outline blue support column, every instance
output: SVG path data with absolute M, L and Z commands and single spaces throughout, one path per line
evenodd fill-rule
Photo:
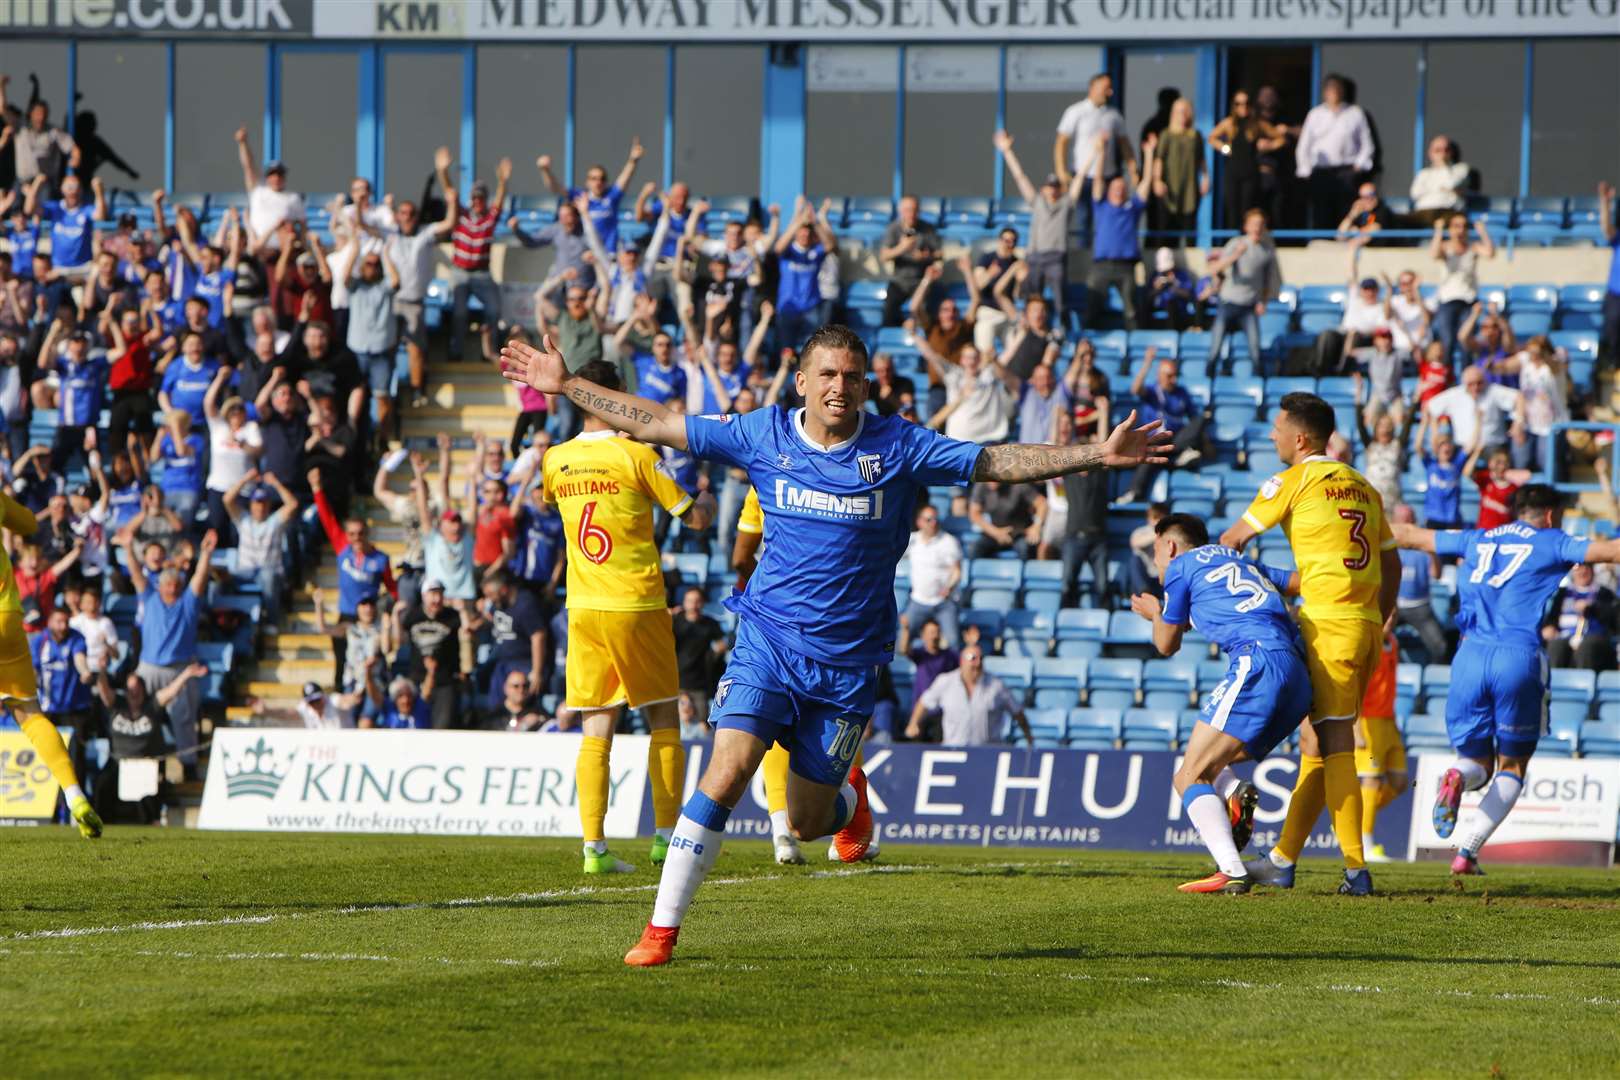
M 673 183 L 675 147 L 676 51 L 675 46 L 666 46 L 665 97 L 665 109 L 663 129 L 663 147 L 661 185 L 666 192 Z
M 66 67 L 66 89 L 67 103 L 62 125 L 71 136 L 75 130 L 77 106 L 77 41 L 70 39 L 67 44 Z
M 164 186 L 167 191 L 174 191 L 175 176 L 176 124 L 175 120 L 176 100 L 176 44 L 171 40 L 165 44 L 166 81 L 165 86 L 164 171 Z
M 274 41 L 265 45 L 265 93 L 261 148 L 261 164 L 281 157 L 279 113 L 280 109 L 280 48 Z
M 793 205 L 795 197 L 806 190 L 806 76 L 802 49 L 779 48 L 777 57 L 772 57 L 772 48 L 762 47 L 761 52 L 764 63 L 763 78 L 760 177 L 760 195 L 764 205 L 776 203 L 786 207 Z
M 569 45 L 567 51 L 566 101 L 564 123 L 564 145 L 562 171 L 559 178 L 562 185 L 566 188 L 571 186 L 574 180 L 576 131 L 575 122 L 577 71 L 577 46 Z
M 1210 44 L 1201 46 L 1197 49 L 1195 124 L 1200 132 L 1207 133 L 1219 120 L 1222 114 L 1219 90 L 1219 71 L 1220 65 L 1219 46 Z M 1206 251 L 1210 246 L 1213 223 L 1214 187 L 1211 183 L 1211 197 L 1200 198 L 1196 222 L 1198 246 Z M 1214 151 L 1206 143 L 1201 149 L 1208 175 L 1213 177 L 1214 165 Z
M 1320 43 L 1314 43 L 1311 48 L 1311 78 L 1310 101 L 1314 103 L 1320 100 L 1320 90 L 1323 78 L 1322 61 L 1322 51 Z
M 1422 169 L 1426 166 L 1426 147 L 1427 143 L 1426 128 L 1427 84 L 1428 65 L 1427 44 L 1423 43 L 1418 46 L 1414 136 L 1414 171 Z
M 460 172 L 459 183 L 461 193 L 469 191 L 477 172 L 476 153 L 477 64 L 476 45 L 465 45 L 462 50 L 462 109 L 460 125 Z
M 1533 135 L 1532 128 L 1535 48 L 1533 41 L 1527 40 L 1524 45 L 1523 96 L 1520 142 L 1520 163 L 1518 185 L 1518 195 L 1522 198 L 1530 194 Z
M 902 45 L 897 48 L 897 75 L 895 125 L 895 138 L 892 180 L 892 197 L 897 203 L 904 193 L 904 159 L 906 116 L 905 112 L 906 98 L 906 46 Z
M 376 192 L 384 192 L 386 179 L 382 175 L 384 117 L 383 112 L 384 79 L 382 53 L 377 45 L 366 45 L 359 50 L 358 75 L 358 110 L 356 140 L 356 175 L 370 179 Z
M 998 88 L 996 124 L 998 130 L 1007 130 L 1007 50 L 1004 44 L 998 51 Z M 1004 195 L 1005 171 L 1000 153 L 992 149 L 991 154 L 994 172 L 993 179 L 993 195 L 998 204 Z

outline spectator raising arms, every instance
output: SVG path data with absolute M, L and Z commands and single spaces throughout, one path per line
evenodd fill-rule
M 1208 273 L 1221 279 L 1206 374 L 1213 378 L 1222 361 L 1220 348 L 1234 324 L 1241 327 L 1258 370 L 1264 375 L 1263 353 L 1260 348 L 1259 319 L 1269 301 L 1279 295 L 1282 285 L 1280 266 L 1267 234 L 1267 217 L 1260 209 L 1250 209 L 1243 218 L 1243 235 L 1228 241 L 1217 258 L 1206 264 Z
M 1038 191 L 1026 174 L 1013 148 L 1013 137 L 1004 130 L 995 132 L 993 141 L 1020 193 L 1029 205 L 1031 216 L 1029 238 L 1025 254 L 1028 271 L 1024 281 L 1025 296 L 1040 295 L 1049 288 L 1054 320 L 1063 326 L 1067 286 L 1067 252 L 1077 205 L 1086 182 L 1086 173 L 1076 173 L 1065 187 L 1056 173 L 1049 174 Z M 978 285 L 977 279 L 969 275 L 970 283 Z
M 163 568 L 154 582 L 140 559 L 129 563 L 130 579 L 141 600 L 139 622 L 141 636 L 137 672 L 150 694 L 160 695 L 171 685 L 185 679 L 182 689 L 167 706 L 180 759 L 189 777 L 195 773 L 198 723 L 202 690 L 200 681 L 186 673 L 197 660 L 197 639 L 202 599 L 206 593 L 211 557 L 218 540 L 211 530 L 203 536 L 189 580 L 176 568 Z
M 302 224 L 306 215 L 302 195 L 287 189 L 287 169 L 283 161 L 273 160 L 265 164 L 262 180 L 256 166 L 246 127 L 237 128 L 234 136 L 242 171 L 244 187 L 248 195 L 247 250 L 253 255 L 270 246 L 282 235 L 282 223 Z
M 821 304 L 820 291 L 817 283 L 823 261 L 837 251 L 837 238 L 827 217 L 832 200 L 824 200 L 818 213 L 802 195 L 797 199 L 794 217 L 775 244 L 778 261 L 778 287 L 774 311 L 777 347 L 797 350 L 816 327 L 815 318 Z
M 512 171 L 511 158 L 502 158 L 496 166 L 497 183 L 493 201 L 486 183 L 478 181 L 472 185 L 467 205 L 457 209 L 451 232 L 453 247 L 452 264 L 453 309 L 449 357 L 453 362 L 463 359 L 464 341 L 469 319 L 468 299 L 476 294 L 483 309 L 483 356 L 494 356 L 495 337 L 501 320 L 501 292 L 491 273 L 491 250 Z M 447 200 L 453 197 L 453 192 L 447 191 Z
M 1106 157 L 1102 143 L 1106 136 L 1099 135 L 1094 159 L 1095 167 L 1091 179 L 1095 231 L 1092 246 L 1092 265 L 1088 282 L 1088 325 L 1097 325 L 1102 317 L 1110 287 L 1118 292 L 1126 330 L 1136 329 L 1135 304 L 1135 268 L 1140 256 L 1138 234 L 1156 167 L 1155 155 L 1156 139 L 1144 142 L 1144 169 L 1139 177 L 1134 159 L 1126 160 L 1131 176 L 1129 184 L 1123 176 L 1104 177 L 1101 166 Z
M 1053 167 L 1061 187 L 1069 187 L 1075 177 L 1086 178 L 1077 192 L 1076 201 L 1078 241 L 1084 245 L 1091 243 L 1093 231 L 1093 198 L 1089 180 L 1094 174 L 1112 178 L 1120 172 L 1119 162 L 1133 157 L 1121 113 L 1109 104 L 1114 94 L 1113 79 L 1104 72 L 1090 77 L 1086 98 L 1069 106 L 1060 118 L 1053 147 Z
M 1468 217 L 1459 211 L 1435 220 L 1430 256 L 1444 265 L 1445 273 L 1436 293 L 1438 307 L 1434 315 L 1434 334 L 1443 346 L 1449 364 L 1459 338 L 1460 328 L 1478 298 L 1478 263 L 1495 257 L 1496 249 L 1483 216 L 1475 222 L 1477 244 L 1468 234 Z

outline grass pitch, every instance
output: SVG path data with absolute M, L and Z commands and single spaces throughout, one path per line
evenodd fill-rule
M 619 960 L 648 918 L 656 879 L 650 868 L 600 883 L 581 879 L 576 843 L 422 838 L 261 835 L 114 829 L 97 845 L 50 828 L 0 832 L 0 1071 L 9 1076 L 691 1075 L 942 1076 L 1613 1076 L 1620 1071 L 1620 880 L 1610 873 L 1500 867 L 1456 890 L 1439 864 L 1376 869 L 1380 897 L 1359 901 L 1331 895 L 1338 871 L 1328 862 L 1305 863 L 1298 888 L 1239 897 L 1178 895 L 1172 886 L 1205 870 L 1196 858 L 1048 850 L 887 848 L 878 867 L 775 867 L 764 843 L 729 843 L 695 906 L 670 969 L 626 970 Z M 641 842 L 618 852 L 644 864 Z

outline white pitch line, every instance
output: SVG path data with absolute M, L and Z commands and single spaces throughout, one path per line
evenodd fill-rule
M 274 913 L 205 919 L 150 921 L 103 926 L 65 928 L 18 932 L 0 940 L 15 941 L 71 938 L 236 925 L 255 925 L 341 915 L 402 912 L 447 908 L 475 908 L 576 897 L 652 892 L 658 888 L 656 882 L 631 886 L 584 886 L 498 896 L 492 895 L 392 904 L 350 905 L 325 911 Z M 933 866 L 874 865 L 813 872 L 805 876 L 812 878 L 843 877 L 880 873 L 911 872 L 932 869 Z M 709 879 L 704 887 L 717 887 L 783 880 L 785 874 L 770 874 Z

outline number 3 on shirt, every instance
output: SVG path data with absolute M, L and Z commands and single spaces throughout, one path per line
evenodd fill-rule
M 593 519 L 598 503 L 594 501 L 585 504 L 579 523 L 576 543 L 582 555 L 591 562 L 598 565 L 605 563 L 611 556 L 613 548 L 613 539 L 607 529 L 594 523 Z
M 1364 533 L 1367 514 L 1363 511 L 1342 509 L 1338 511 L 1340 516 L 1350 522 L 1350 540 L 1356 546 L 1358 553 L 1355 557 L 1343 559 L 1344 566 L 1353 571 L 1360 571 L 1370 566 L 1371 549 Z

